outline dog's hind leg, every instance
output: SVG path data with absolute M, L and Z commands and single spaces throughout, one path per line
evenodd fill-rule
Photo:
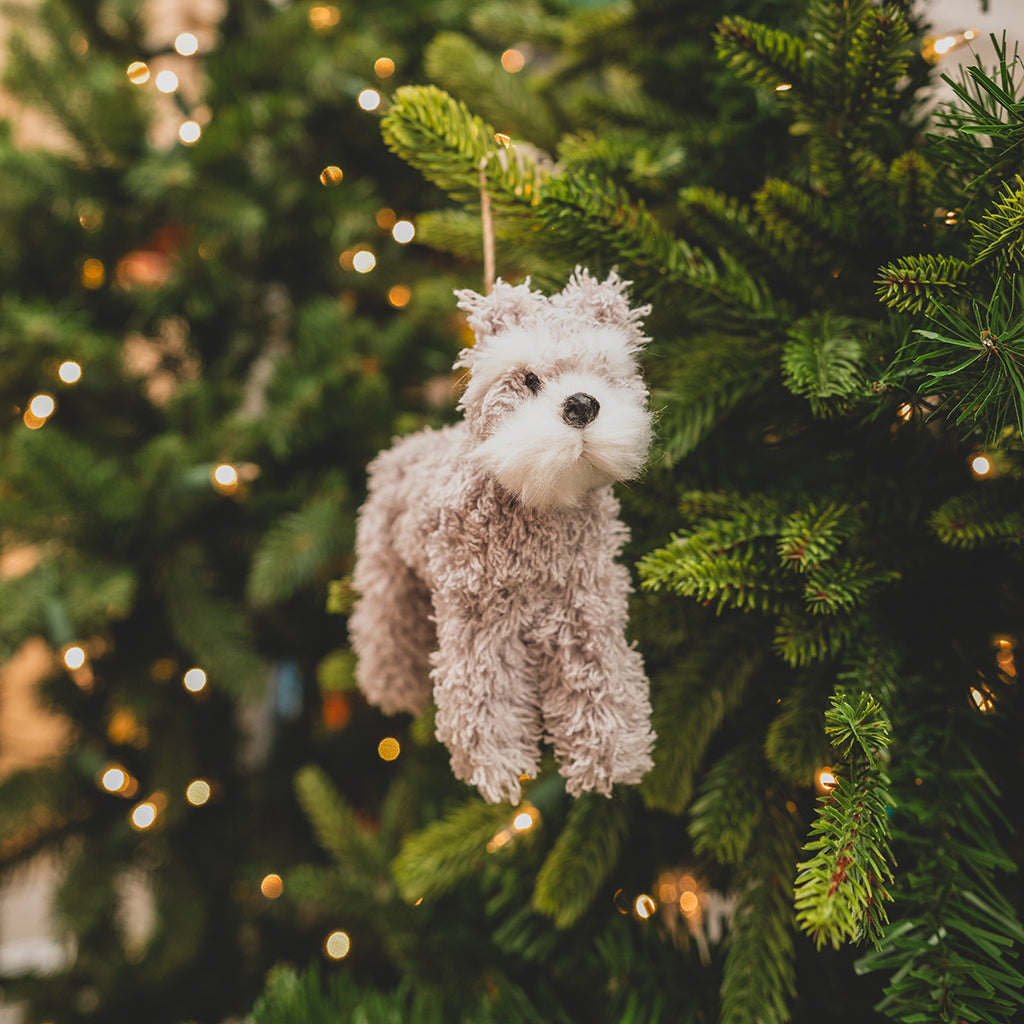
M 386 525 L 376 516 L 371 505 L 360 519 L 357 534 L 357 560 L 353 584 L 360 596 L 349 618 L 349 638 L 358 659 L 356 673 L 359 686 L 368 701 L 389 714 L 404 711 L 421 714 L 429 704 L 431 692 L 429 653 L 436 645 L 428 590 L 416 575 L 395 553 Z

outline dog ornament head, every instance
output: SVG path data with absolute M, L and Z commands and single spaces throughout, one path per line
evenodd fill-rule
M 461 352 L 455 366 L 469 370 L 469 380 L 460 403 L 473 443 L 472 459 L 526 506 L 544 510 L 572 507 L 596 487 L 635 477 L 645 462 L 652 434 L 646 389 L 637 366 L 637 355 L 647 340 L 640 323 L 651 307 L 629 308 L 627 285 L 614 271 L 602 282 L 578 267 L 561 293 L 548 297 L 524 284 L 512 286 L 499 279 L 488 296 L 465 290 L 457 293 L 477 342 Z

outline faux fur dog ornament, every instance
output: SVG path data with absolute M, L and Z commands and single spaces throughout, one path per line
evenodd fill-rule
M 454 364 L 471 372 L 460 405 L 465 420 L 455 426 L 413 434 L 378 456 L 370 465 L 369 494 L 358 521 L 354 586 L 359 598 L 350 619 L 350 639 L 359 659 L 356 677 L 366 698 L 386 712 L 422 712 L 434 693 L 437 736 L 449 749 L 453 771 L 491 802 L 520 798 L 520 776 L 536 774 L 542 739 L 552 744 L 570 795 L 593 789 L 609 796 L 613 782 L 637 783 L 652 763 L 649 688 L 640 655 L 625 639 L 629 574 L 615 560 L 627 536 L 610 484 L 636 476 L 645 461 L 650 439 L 650 418 L 635 358 L 645 341 L 640 321 L 650 308 L 629 309 L 625 283 L 614 272 L 601 283 L 579 267 L 561 293 L 550 296 L 499 281 L 487 297 L 468 290 L 457 293 L 477 339 Z

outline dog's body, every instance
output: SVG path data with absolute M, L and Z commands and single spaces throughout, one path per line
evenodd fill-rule
M 492 801 L 520 798 L 520 777 L 537 772 L 542 738 L 552 744 L 570 794 L 592 789 L 608 795 L 614 782 L 638 782 L 652 762 L 648 685 L 640 656 L 624 637 L 630 577 L 615 560 L 627 536 L 610 484 L 638 472 L 650 441 L 645 392 L 633 356 L 645 339 L 615 274 L 600 284 L 579 270 L 563 292 L 551 298 L 499 282 L 490 297 L 461 293 L 479 342 L 459 358 L 473 373 L 462 402 L 466 420 L 453 427 L 414 434 L 378 456 L 370 468 L 369 496 L 359 517 L 354 584 L 360 598 L 350 619 L 350 639 L 359 658 L 358 683 L 369 700 L 388 712 L 424 710 L 434 693 L 437 737 L 449 747 L 453 771 Z

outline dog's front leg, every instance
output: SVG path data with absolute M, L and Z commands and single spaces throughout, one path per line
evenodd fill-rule
M 439 649 L 432 655 L 437 738 L 449 748 L 454 775 L 478 788 L 489 803 L 507 799 L 515 803 L 521 798 L 520 776 L 536 773 L 539 757 L 540 726 L 534 681 L 535 671 L 521 637 L 521 614 L 507 593 L 488 591 L 462 579 L 457 587 L 439 587 L 433 596 Z
M 593 563 L 580 569 L 567 580 L 565 598 L 546 625 L 551 653 L 551 668 L 541 689 L 544 729 L 553 744 L 569 794 L 577 796 L 586 790 L 610 795 L 613 783 L 638 783 L 652 763 L 650 752 L 655 738 L 650 726 L 649 686 L 640 654 L 628 644 L 624 634 L 629 586 L 627 570 L 609 560 L 595 572 Z

